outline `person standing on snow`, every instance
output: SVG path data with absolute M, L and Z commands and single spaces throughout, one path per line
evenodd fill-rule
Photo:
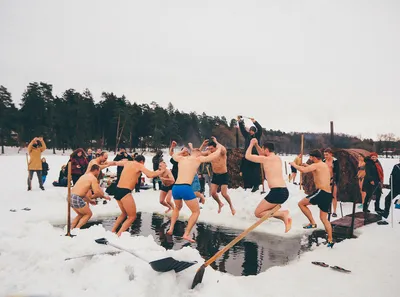
M 383 211 L 378 211 L 378 214 L 384 217 L 384 218 L 388 218 L 389 214 L 392 197 L 394 198 L 400 195 L 400 163 L 397 164 L 392 168 L 390 183 L 391 187 L 391 190 L 385 198 L 385 207 Z M 400 209 L 400 203 L 396 203 L 395 209 Z
M 261 173 L 260 164 L 247 160 L 245 157 L 242 161 L 243 168 L 242 175 L 244 183 L 244 188 L 252 188 L 252 192 L 256 192 L 259 188 L 261 181 Z M 239 127 L 242 134 L 245 139 L 245 152 L 250 145 L 250 141 L 254 138 L 257 140 L 259 144 L 262 134 L 262 127 L 254 118 L 250 118 L 254 125 L 249 128 L 249 131 L 246 130 L 244 122 L 242 116 L 238 116 Z M 252 154 L 257 155 L 257 151 L 254 147 Z
M 29 143 L 28 148 L 29 157 L 28 168 L 28 181 L 27 179 L 28 186 L 28 190 L 29 192 L 32 188 L 32 178 L 34 173 L 36 172 L 38 178 L 39 184 L 41 190 L 45 190 L 43 186 L 42 173 L 42 166 L 41 155 L 46 149 L 46 145 L 42 137 L 36 137 Z
M 380 212 L 384 211 L 380 207 L 380 200 L 382 193 L 382 187 L 384 178 L 384 174 L 383 169 L 378 159 L 378 156 L 376 152 L 372 152 L 369 157 L 365 157 L 366 169 L 366 174 L 364 178 L 363 187 L 363 191 L 367 193 L 364 201 L 363 212 L 369 212 L 368 208 L 370 200 L 375 193 L 376 198 L 375 203 L 375 212 Z

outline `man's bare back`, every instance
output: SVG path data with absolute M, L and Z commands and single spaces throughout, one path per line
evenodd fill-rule
M 77 195 L 81 197 L 85 197 L 88 191 L 91 190 L 95 191 L 99 187 L 97 179 L 94 175 L 90 173 L 87 173 L 82 176 L 81 176 L 73 187 L 71 191 L 71 194 L 73 194 Z
M 272 154 L 264 158 L 263 167 L 264 167 L 265 177 L 266 177 L 269 188 L 275 188 L 286 187 L 286 184 L 283 178 L 282 166 L 282 162 L 280 157 L 274 154 Z
M 121 174 L 120 179 L 117 186 L 119 188 L 126 188 L 132 190 L 135 188 L 137 182 L 141 172 L 142 172 L 144 165 L 138 162 L 134 161 L 127 161 L 124 166 L 124 168 Z

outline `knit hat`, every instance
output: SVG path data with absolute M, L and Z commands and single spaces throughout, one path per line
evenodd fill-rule
M 371 157 L 374 156 L 378 157 L 378 154 L 375 152 L 371 152 L 370 155 Z

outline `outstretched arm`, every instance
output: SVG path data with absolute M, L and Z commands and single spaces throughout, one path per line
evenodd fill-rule
M 260 144 L 256 143 L 255 146 L 257 150 L 257 151 L 260 156 L 264 154 L 263 149 L 258 145 Z
M 246 151 L 245 158 L 250 161 L 253 162 L 258 163 L 262 163 L 265 161 L 265 157 L 263 156 L 254 155 L 252 154 L 252 150 L 254 146 L 257 142 L 257 139 L 255 138 L 253 138 L 250 143 L 249 146 Z
M 238 118 L 239 126 L 241 132 L 244 138 L 247 138 L 248 134 L 249 134 L 246 130 L 244 123 L 244 121 L 240 118 Z
M 255 134 L 256 138 L 260 139 L 259 138 L 261 137 L 262 133 L 262 127 L 256 120 L 252 119 L 253 124 L 254 124 L 257 129 L 257 132 Z
M 206 145 L 207 147 L 208 142 L 207 138 L 206 140 L 204 140 L 199 149 L 201 152 L 203 150 Z
M 289 164 L 298 170 L 303 173 L 306 173 L 311 172 L 316 170 L 316 164 L 312 164 L 306 167 L 305 166 L 301 166 L 297 165 L 293 162 L 292 162 Z
M 171 145 L 169 149 L 169 155 L 172 157 L 174 154 L 174 148 L 175 148 L 177 144 L 174 140 L 173 142 L 172 140 Z
M 40 149 L 42 153 L 43 152 L 47 149 L 45 148 L 47 148 L 45 143 L 42 137 L 40 137 L 39 140 L 40 141 L 42 146 L 41 147 Z
M 149 178 L 153 178 L 158 176 L 164 172 L 164 170 L 160 170 L 152 171 L 149 170 L 143 165 L 140 167 L 142 172 Z
M 207 156 L 201 156 L 197 158 L 203 163 L 210 162 L 212 161 L 218 157 L 219 157 L 222 152 L 222 148 L 220 146 L 215 152 L 210 154 Z

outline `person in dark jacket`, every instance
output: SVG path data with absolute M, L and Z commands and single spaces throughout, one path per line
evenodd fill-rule
M 127 153 L 125 148 L 124 147 L 120 147 L 119 149 L 119 153 L 116 156 L 113 161 L 120 161 L 126 159 L 129 161 L 133 161 L 133 158 L 128 154 Z M 117 179 L 116 181 L 117 185 L 120 178 L 122 171 L 124 167 L 122 166 L 118 166 L 117 169 Z
M 48 162 L 47 164 L 45 157 L 41 159 L 42 163 L 42 184 L 44 185 L 45 182 L 48 174 L 49 168 Z
M 252 188 L 252 192 L 256 192 L 258 190 L 261 183 L 261 171 L 260 164 L 252 162 L 244 158 L 242 161 L 242 175 L 245 189 Z M 239 127 L 242 134 L 245 139 L 245 152 L 250 144 L 251 139 L 256 138 L 260 144 L 262 134 L 262 128 L 260 124 L 253 118 L 250 119 L 254 125 L 250 127 L 249 131 L 246 130 L 244 122 L 242 117 L 238 116 Z M 251 153 L 258 155 L 256 148 L 254 147 Z
M 85 172 L 87 168 L 89 161 L 88 163 L 87 157 L 85 151 L 81 148 L 77 148 L 70 156 L 71 164 L 70 162 L 71 168 L 71 178 L 73 182 L 74 186 L 78 180 Z
M 385 198 L 385 207 L 383 211 L 380 211 L 377 213 L 385 218 L 388 218 L 392 199 L 396 198 L 400 193 L 400 163 L 399 163 L 395 165 L 394 166 L 391 173 L 390 184 L 391 190 Z M 396 203 L 396 208 L 400 208 L 400 203 Z
M 153 168 L 154 171 L 156 171 L 159 169 L 159 165 L 162 160 L 163 156 L 163 155 L 162 151 L 157 151 L 156 155 L 152 158 Z M 153 178 L 153 190 L 156 190 L 156 183 L 158 183 L 160 189 L 162 185 L 161 180 L 157 177 L 155 178 Z
M 138 193 L 140 192 L 140 189 L 142 181 L 142 173 L 140 173 L 138 179 L 138 181 L 135 186 L 135 192 Z M 134 159 L 139 155 L 136 151 L 133 155 L 133 159 Z
M 87 157 L 88 163 L 94 158 L 92 149 L 90 147 L 87 151 Z
M 370 156 L 365 158 L 366 168 L 366 174 L 364 178 L 363 186 L 363 190 L 366 194 L 363 209 L 364 212 L 369 212 L 368 208 L 370 200 L 374 194 L 376 198 L 375 203 L 375 212 L 384 211 L 380 207 L 380 198 L 382 194 L 382 188 L 384 176 L 383 173 L 383 169 L 378 159 L 378 154 L 374 152 L 370 154 Z
M 58 181 L 55 181 L 53 182 L 53 186 L 60 187 L 67 187 L 68 182 L 67 177 L 67 167 L 66 165 L 62 165 L 61 169 L 59 173 L 59 176 Z

